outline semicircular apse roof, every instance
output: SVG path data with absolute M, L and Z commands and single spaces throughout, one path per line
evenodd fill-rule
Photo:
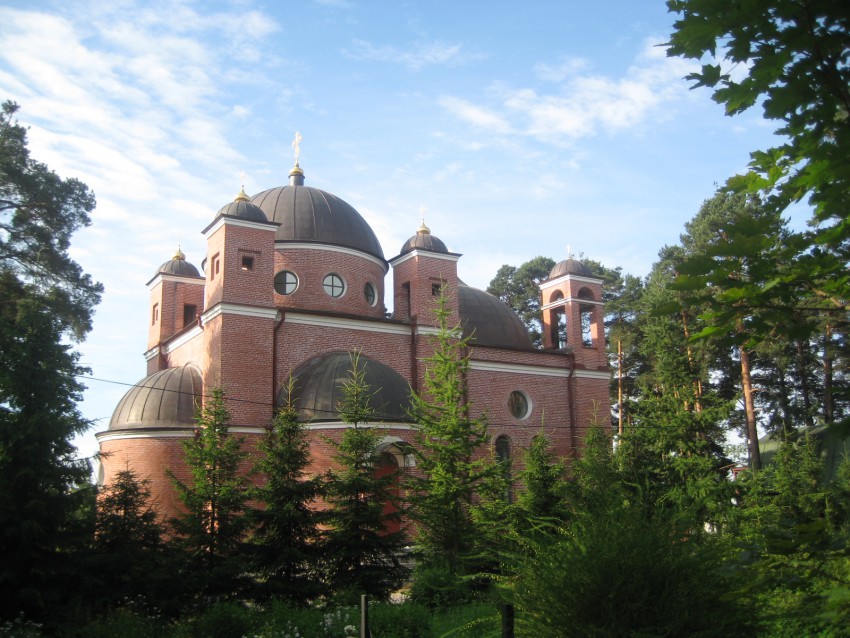
M 459 315 L 464 337 L 468 337 L 474 345 L 501 347 L 525 350 L 533 350 L 533 343 L 524 323 L 510 308 L 497 297 L 482 290 L 471 287 L 459 281 L 458 292 Z
M 295 384 L 294 406 L 302 420 L 335 421 L 340 420 L 339 405 L 344 396 L 344 384 L 351 378 L 352 356 L 350 352 L 332 352 L 319 355 L 301 364 L 292 373 Z M 376 413 L 376 422 L 412 422 L 409 413 L 411 389 L 408 382 L 398 373 L 388 366 L 360 354 L 358 363 L 364 370 L 366 383 L 372 393 L 368 403 Z M 282 403 L 283 397 L 279 395 L 278 405 Z
M 195 412 L 202 395 L 202 379 L 199 371 L 191 366 L 164 369 L 141 380 L 128 390 L 115 409 L 109 424 L 109 430 L 185 427 L 195 425 Z

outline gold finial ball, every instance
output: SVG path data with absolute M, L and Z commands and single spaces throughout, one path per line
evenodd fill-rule
M 244 190 L 244 186 L 242 186 L 239 193 L 237 195 L 234 200 L 236 202 L 245 201 L 245 202 L 249 201 L 249 197 L 248 196 L 245 192 Z
M 185 260 L 185 255 L 181 250 L 179 246 L 178 247 L 172 258 L 172 259 L 177 260 Z
M 430 228 L 425 225 L 424 220 L 423 220 L 421 224 L 417 230 L 417 234 L 430 234 Z

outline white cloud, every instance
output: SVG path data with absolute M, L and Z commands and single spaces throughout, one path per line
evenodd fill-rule
M 534 69 L 537 76 L 548 82 L 558 82 L 558 91 L 554 93 L 530 87 L 511 87 L 496 83 L 490 92 L 497 104 L 480 104 L 455 96 L 442 96 L 437 102 L 463 121 L 499 135 L 518 132 L 548 143 L 563 144 L 604 132 L 612 133 L 641 126 L 652 117 L 663 117 L 663 107 L 685 97 L 688 88 L 680 81 L 694 66 L 679 59 L 668 59 L 663 48 L 655 46 L 654 41 L 647 41 L 644 48 L 621 77 L 613 77 L 592 73 L 583 59 L 569 58 L 556 64 L 538 64 Z
M 493 111 L 483 107 L 475 105 L 468 101 L 459 98 L 448 96 L 444 96 L 439 99 L 438 103 L 450 112 L 460 119 L 477 127 L 501 134 L 507 134 L 511 132 L 511 127 L 505 119 Z
M 439 42 L 430 42 L 417 45 L 409 50 L 402 50 L 390 45 L 375 45 L 362 40 L 353 40 L 351 49 L 342 50 L 344 54 L 354 59 L 399 63 L 413 70 L 418 70 L 426 66 L 453 64 L 460 64 L 480 59 L 483 55 L 464 51 L 462 45 Z

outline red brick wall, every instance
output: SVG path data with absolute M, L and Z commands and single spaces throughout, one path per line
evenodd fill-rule
M 444 285 L 449 308 L 451 312 L 449 319 L 450 326 L 459 323 L 457 292 L 458 281 L 457 272 L 457 263 L 452 260 L 441 259 L 430 255 L 426 252 L 420 252 L 393 267 L 394 291 L 394 318 L 401 320 L 412 320 L 421 325 L 436 325 L 434 314 L 436 299 L 433 293 L 433 285 Z
M 280 295 L 274 292 L 274 304 L 287 309 L 304 309 L 353 314 L 367 317 L 382 318 L 386 311 L 384 304 L 384 267 L 365 257 L 331 250 L 287 248 L 285 244 L 279 244 L 275 254 L 274 273 L 287 269 L 298 276 L 298 288 L 290 295 Z M 345 283 L 345 293 L 336 299 L 324 292 L 323 278 L 330 273 L 338 274 Z M 366 282 L 374 286 L 378 298 L 372 307 L 367 303 L 364 293 Z M 268 285 L 272 291 L 273 278 Z

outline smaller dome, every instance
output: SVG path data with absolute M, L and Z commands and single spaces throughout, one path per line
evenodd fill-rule
M 551 271 L 548 278 L 551 280 L 568 274 L 593 277 L 594 275 L 591 270 L 580 261 L 571 257 L 556 264 Z
M 347 352 L 332 352 L 319 355 L 303 363 L 292 372 L 295 383 L 295 406 L 301 420 L 339 421 L 338 406 L 344 395 L 343 386 L 351 377 L 351 354 Z M 388 366 L 361 354 L 358 361 L 365 374 L 365 381 L 372 393 L 368 401 L 370 406 L 376 413 L 376 422 L 410 422 L 409 412 L 410 404 L 410 385 L 400 374 Z M 282 394 L 277 402 L 281 404 Z
M 417 230 L 417 233 L 406 241 L 403 245 L 399 254 L 403 255 L 416 250 L 424 250 L 434 252 L 447 254 L 449 252 L 444 242 L 432 234 L 430 230 L 425 224 L 423 219 L 420 226 Z
M 166 274 L 193 277 L 201 277 L 197 268 L 186 260 L 183 252 L 178 248 L 172 259 L 162 264 L 157 270 L 156 274 Z
M 244 219 L 249 221 L 264 222 L 268 222 L 267 217 L 259 207 L 246 200 L 241 198 L 245 191 L 241 191 L 234 202 L 229 203 L 220 209 L 215 217 L 222 215 Z
M 164 369 L 139 381 L 123 397 L 116 408 L 109 423 L 108 430 L 138 429 L 194 426 L 196 406 L 200 400 L 202 391 L 202 379 L 198 370 L 190 366 Z

